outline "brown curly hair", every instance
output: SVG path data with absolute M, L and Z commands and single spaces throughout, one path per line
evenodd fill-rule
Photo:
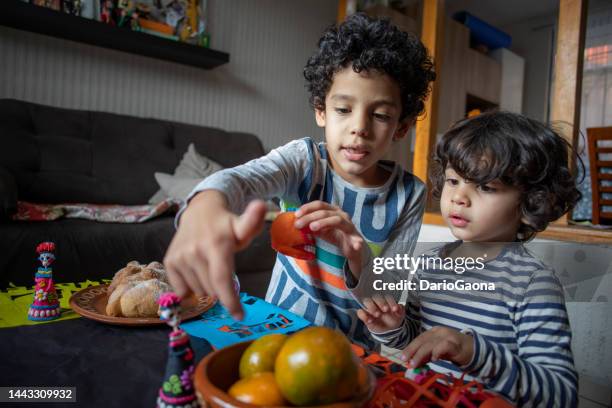
M 310 94 L 309 101 L 313 109 L 325 110 L 325 97 L 331 86 L 335 73 L 351 65 L 355 72 L 372 70 L 389 75 L 399 85 L 402 104 L 401 120 L 407 118 L 414 119 L 423 112 L 425 100 L 430 91 L 430 84 L 435 78 L 434 67 L 425 47 L 416 36 L 399 30 L 386 19 L 373 19 L 361 13 L 349 16 L 342 24 L 332 26 L 326 30 L 319 41 L 317 50 L 308 61 L 303 72 L 306 82 L 306 87 Z

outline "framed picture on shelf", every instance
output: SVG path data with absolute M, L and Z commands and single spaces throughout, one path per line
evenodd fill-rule
M 81 17 L 96 20 L 100 20 L 100 0 L 81 0 Z
M 62 0 L 62 10 L 66 13 L 73 15 L 80 16 L 83 4 L 83 0 Z
M 59 0 L 32 0 L 32 4 L 48 8 L 59 11 L 61 10 L 61 1 Z

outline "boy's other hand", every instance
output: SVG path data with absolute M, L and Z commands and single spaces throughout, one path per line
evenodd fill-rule
M 381 296 L 377 295 L 363 300 L 363 304 L 365 308 L 357 311 L 357 315 L 366 325 L 371 332 L 376 333 L 380 333 L 399 328 L 404 320 L 405 314 L 404 306 L 399 305 L 390 295 Z
M 262 230 L 266 208 L 262 200 L 254 201 L 249 204 L 242 215 L 238 216 L 229 211 L 225 196 L 218 191 L 210 190 L 201 193 L 194 197 L 183 214 L 177 231 L 171 242 L 164 259 L 170 283 L 179 296 L 184 296 L 190 292 L 200 296 L 206 294 L 217 297 L 235 319 L 240 320 L 244 317 L 238 294 L 234 288 L 233 276 L 234 266 L 234 254 L 249 245 L 251 241 Z
M 415 338 L 404 350 L 401 356 L 402 360 L 409 361 L 411 367 L 420 367 L 430 361 L 443 360 L 448 360 L 460 366 L 465 366 L 471 362 L 474 354 L 474 340 L 471 335 L 465 334 L 453 329 L 441 326 L 436 326 Z
M 349 263 L 349 269 L 358 280 L 361 272 L 361 264 L 362 250 L 365 244 L 364 240 L 354 225 L 348 214 L 338 207 L 318 200 L 306 204 L 300 207 L 295 213 L 296 218 L 295 227 L 299 229 L 308 226 L 313 234 L 339 247 Z

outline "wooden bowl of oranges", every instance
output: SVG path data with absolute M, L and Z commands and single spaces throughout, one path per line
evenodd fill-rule
M 375 386 L 375 379 L 365 365 L 353 352 L 349 341 L 341 333 L 325 327 L 310 327 L 288 336 L 283 334 L 270 334 L 253 341 L 240 343 L 214 351 L 198 364 L 194 377 L 196 392 L 202 406 L 224 408 L 290 407 L 300 406 L 332 408 L 361 408 L 372 396 Z

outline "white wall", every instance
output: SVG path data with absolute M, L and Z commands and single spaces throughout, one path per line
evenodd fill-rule
M 548 16 L 535 18 L 508 25 L 500 29 L 512 36 L 512 45 L 509 49 L 525 59 L 524 87 L 522 113 L 531 118 L 547 122 L 549 115 L 549 94 L 552 82 L 552 61 L 554 53 L 557 18 L 557 14 L 552 14 Z
M 0 26 L 0 96 L 62 107 L 104 111 L 211 126 L 257 134 L 268 149 L 304 136 L 322 136 L 321 130 L 315 125 L 314 116 L 308 105 L 302 71 L 324 28 L 336 21 L 338 0 L 283 0 L 209 0 L 211 47 L 230 53 L 230 63 L 212 70 L 204 70 L 173 63 L 53 38 Z

